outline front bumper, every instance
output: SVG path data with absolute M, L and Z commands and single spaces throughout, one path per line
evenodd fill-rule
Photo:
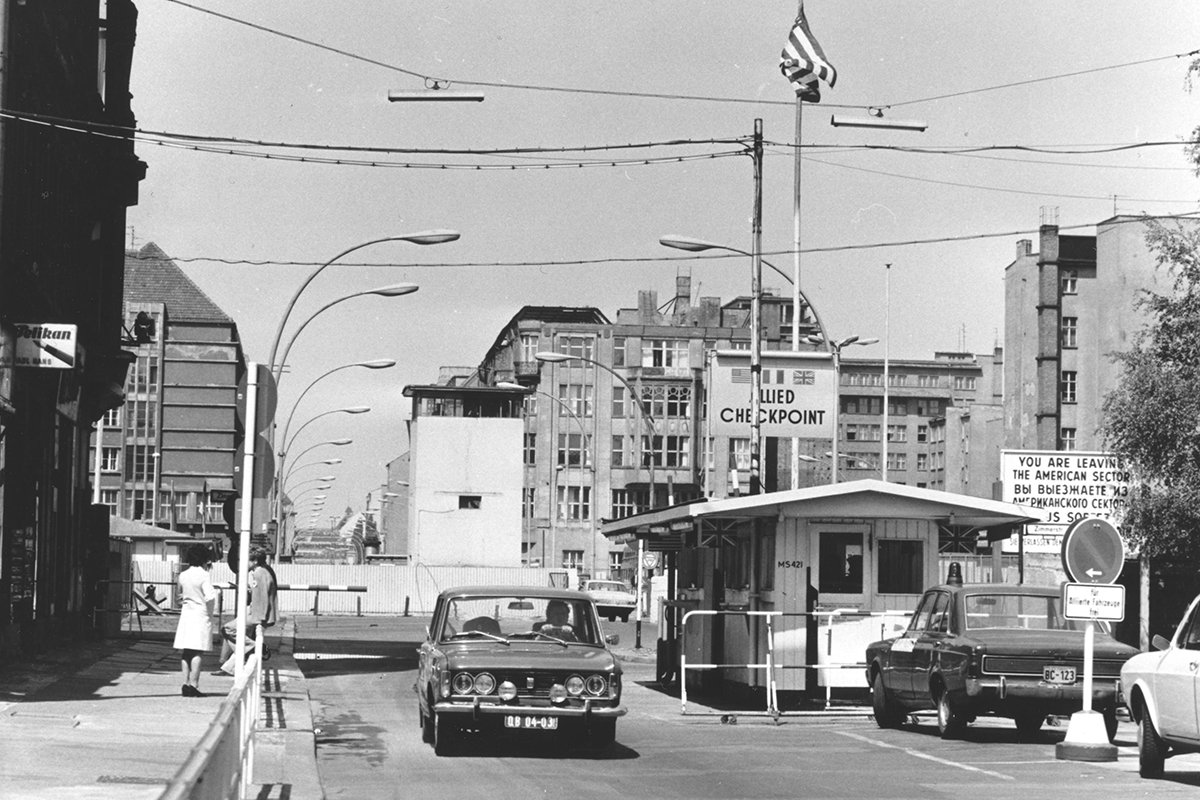
M 627 714 L 627 708 L 623 705 L 601 705 L 596 701 L 587 698 L 579 705 L 561 706 L 548 704 L 544 705 L 523 704 L 518 702 L 506 703 L 495 697 L 452 697 L 435 702 L 433 709 L 435 713 L 469 716 L 476 721 L 488 716 L 505 715 L 522 715 L 549 716 L 582 720 L 586 722 L 592 719 L 618 718 Z
M 1051 684 L 1034 677 L 985 676 L 981 678 L 968 678 L 965 682 L 965 703 L 968 709 L 983 711 L 995 710 L 1007 705 L 1020 705 L 1035 704 L 1046 709 L 1047 714 L 1072 713 L 1081 709 L 1083 702 L 1083 692 L 1082 679 L 1068 685 Z M 1118 706 L 1124 703 L 1119 678 L 1094 679 L 1092 689 L 1092 708 L 1099 709 Z

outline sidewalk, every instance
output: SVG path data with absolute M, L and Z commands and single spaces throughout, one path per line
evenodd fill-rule
M 217 666 L 217 651 L 206 654 L 200 686 L 204 698 L 183 698 L 179 654 L 171 647 L 172 632 L 148 630 L 139 637 L 88 641 L 0 668 L 0 740 L 4 746 L 0 765 L 0 794 L 11 800 L 60 798 L 142 800 L 158 798 L 207 730 L 232 686 L 232 679 L 209 675 Z M 267 636 L 275 655 L 265 664 L 263 698 L 257 742 L 255 782 L 262 785 L 258 797 L 324 798 L 316 768 L 311 712 L 302 676 L 291 656 L 294 627 L 286 619 Z

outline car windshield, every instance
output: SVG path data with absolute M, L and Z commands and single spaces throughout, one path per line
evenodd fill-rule
M 523 596 L 475 596 L 455 598 L 449 600 L 439 636 L 440 641 L 490 640 L 499 642 L 530 641 L 561 645 L 575 643 L 596 644 L 601 641 L 591 603 L 583 600 Z
M 1062 614 L 1059 597 L 1015 594 L 976 594 L 965 597 L 966 628 L 974 630 L 988 628 L 999 628 L 1037 630 L 1083 630 L 1084 622 L 1066 619 Z

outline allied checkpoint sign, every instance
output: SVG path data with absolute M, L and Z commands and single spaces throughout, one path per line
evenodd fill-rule
M 1132 476 L 1117 456 L 1104 452 L 1005 450 L 1001 453 L 1002 501 L 1044 509 L 1048 515 L 1042 523 L 1025 525 L 1024 548 L 1027 553 L 1060 553 L 1064 534 L 1071 523 L 1087 518 L 1101 518 L 1116 524 L 1128 502 L 1132 486 Z M 1018 541 L 1011 536 L 1003 545 L 1003 552 L 1017 553 Z
M 760 356 L 762 375 L 760 398 L 760 434 L 769 437 L 829 439 L 833 437 L 837 392 L 836 377 L 830 352 L 765 351 Z M 709 409 L 712 435 L 748 437 L 752 415 L 752 380 L 749 351 L 716 351 L 711 367 Z

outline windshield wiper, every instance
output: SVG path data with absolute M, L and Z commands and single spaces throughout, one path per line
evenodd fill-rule
M 510 643 L 507 638 L 481 630 L 471 630 L 469 631 L 463 631 L 455 636 L 460 637 L 474 635 L 483 636 L 496 641 L 509 645 Z

